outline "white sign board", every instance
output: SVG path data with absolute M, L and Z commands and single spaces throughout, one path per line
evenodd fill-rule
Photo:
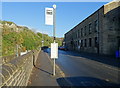
M 54 58 L 58 58 L 58 43 L 51 43 L 51 58 L 53 59 Z
M 45 8 L 45 24 L 48 25 L 53 25 L 53 8 Z

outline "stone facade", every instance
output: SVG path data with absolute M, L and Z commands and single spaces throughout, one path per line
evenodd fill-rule
M 120 3 L 118 2 L 111 2 L 107 4 L 98 9 L 97 11 L 92 14 L 80 23 L 77 25 L 75 27 L 65 34 L 65 44 L 69 50 L 75 50 L 80 52 L 95 53 L 111 55 L 115 55 L 115 52 L 119 49 L 120 45 L 120 26 L 119 28 L 120 24 Z

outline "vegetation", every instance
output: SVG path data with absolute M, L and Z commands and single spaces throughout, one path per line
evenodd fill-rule
M 0 24 L 1 22 L 3 26 L 2 37 L 2 55 L 5 56 L 6 56 L 10 55 L 15 54 L 17 48 L 16 48 L 18 44 L 19 48 L 18 46 L 19 53 L 22 52 L 30 50 L 33 50 L 38 48 L 42 46 L 42 39 L 45 39 L 44 40 L 44 46 L 46 46 L 50 47 L 50 45 L 53 41 L 53 38 L 49 36 L 46 34 L 41 35 L 43 34 L 41 33 L 34 33 L 33 31 L 26 27 L 19 26 L 18 27 L 15 23 L 6 21 L 1 21 Z M 56 41 L 56 43 L 57 41 L 60 47 L 62 45 L 62 41 L 61 38 L 57 38 Z M 10 25 L 14 24 L 14 26 L 12 26 Z M 43 38 L 41 37 L 43 36 Z M 7 24 L 9 25 L 6 25 Z

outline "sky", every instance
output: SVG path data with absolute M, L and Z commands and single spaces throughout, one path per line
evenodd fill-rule
M 56 37 L 64 37 L 64 34 L 70 30 L 79 23 L 93 13 L 102 6 L 108 2 L 2 2 L 2 20 L 9 21 L 11 21 L 17 24 L 18 25 L 26 26 L 33 29 L 37 32 L 42 32 L 48 34 L 50 36 L 54 35 L 53 34 L 53 26 L 45 25 L 45 8 L 47 7 L 52 8 L 52 5 L 55 4 L 57 5 L 56 12 Z

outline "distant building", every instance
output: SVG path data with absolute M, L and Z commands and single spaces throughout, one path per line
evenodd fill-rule
M 111 55 L 115 55 L 115 52 L 120 49 L 120 1 L 118 2 L 113 1 L 105 5 L 100 8 L 95 12 L 88 17 L 65 34 L 65 44 L 69 50 L 75 50 L 81 52 L 95 53 Z

